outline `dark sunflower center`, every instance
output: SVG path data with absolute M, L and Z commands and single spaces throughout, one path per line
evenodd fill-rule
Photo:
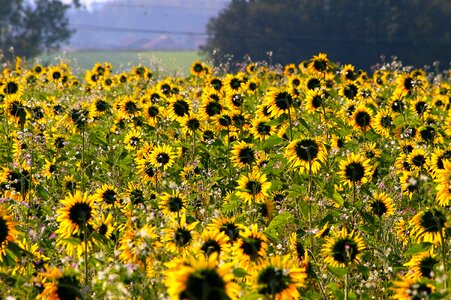
M 96 110 L 99 112 L 103 112 L 107 110 L 107 102 L 103 100 L 98 100 L 95 105 L 96 106 Z
M 336 241 L 333 248 L 333 252 L 332 257 L 333 255 L 334 260 L 340 263 L 346 264 L 350 262 L 355 261 L 354 260 L 358 254 L 358 250 L 357 243 L 353 240 L 349 238 L 343 238 L 345 239 L 340 239 Z
M 404 105 L 402 101 L 400 100 L 397 100 L 393 101 L 393 102 L 391 107 L 393 111 L 399 113 L 403 111 L 404 109 Z
M 30 174 L 27 170 L 23 170 L 22 172 L 12 171 L 8 176 L 8 180 L 10 185 L 15 191 L 23 193 L 27 193 L 29 188 Z
M 220 90 L 222 87 L 222 81 L 220 79 L 216 78 L 212 79 L 210 83 L 212 87 L 216 90 Z
M 117 195 L 115 191 L 111 189 L 107 189 L 107 190 L 103 192 L 102 197 L 103 200 L 108 204 L 113 204 L 115 202 Z
M 229 299 L 226 293 L 225 288 L 225 283 L 223 279 L 217 272 L 215 269 L 202 269 L 202 270 L 194 272 L 189 275 L 187 280 L 186 289 L 182 293 L 179 298 L 182 299 L 215 299 L 222 300 Z
M 79 202 L 72 205 L 72 206 L 69 211 L 69 218 L 71 222 L 81 227 L 82 226 L 86 224 L 90 219 L 92 216 L 92 207 L 88 204 L 83 202 Z
M 9 111 L 12 116 L 16 116 L 20 117 L 21 116 L 25 116 L 26 113 L 25 108 L 20 102 L 16 101 L 15 101 L 13 102 L 12 102 L 9 108 Z
M 174 112 L 177 116 L 181 117 L 188 113 L 189 109 L 189 106 L 187 102 L 183 100 L 176 100 L 178 101 L 174 102 L 173 107 Z
M 171 89 L 170 85 L 166 84 L 164 84 L 161 86 L 161 90 L 163 94 L 167 96 L 171 93 Z
M 49 172 L 52 173 L 56 172 L 57 170 L 57 166 L 53 164 L 52 163 L 49 167 Z
M 424 257 L 421 261 L 419 266 L 421 275 L 423 277 L 432 278 L 432 274 L 434 266 L 438 261 L 432 257 L 430 256 Z
M 231 101 L 234 106 L 239 108 L 244 102 L 244 96 L 241 94 L 235 94 L 231 97 Z
M 347 165 L 345 169 L 345 173 L 346 179 L 347 179 L 353 182 L 358 182 L 362 180 L 365 174 L 365 169 L 363 165 L 361 163 L 357 162 L 351 162 L 351 163 Z
M 232 223 L 227 223 L 222 226 L 221 227 L 219 231 L 222 232 L 224 232 L 229 238 L 231 242 L 233 242 L 238 238 L 239 234 L 239 227 Z
M 159 101 L 161 97 L 160 94 L 156 93 L 152 93 L 150 96 L 150 99 L 152 103 L 155 103 Z
M 427 111 L 427 109 L 428 107 L 426 102 L 420 101 L 415 104 L 415 112 L 416 110 L 417 114 L 421 114 L 420 115 Z
M 71 110 L 70 114 L 72 121 L 76 124 L 77 128 L 81 128 L 85 125 L 87 121 L 88 111 L 84 109 L 75 109 L 75 108 Z
M 313 65 L 314 69 L 320 72 L 322 72 L 326 70 L 327 66 L 327 62 L 325 60 L 321 59 L 316 59 L 318 60 L 314 60 Z
M 290 283 L 290 277 L 282 272 L 284 271 L 271 266 L 269 266 L 263 270 L 259 273 L 257 281 L 260 287 L 258 291 L 259 294 L 268 295 L 275 295 L 280 293 L 287 289 Z
M 52 73 L 52 78 L 55 80 L 59 80 L 62 76 L 62 74 L 58 71 L 56 71 Z
M 275 98 L 275 105 L 281 110 L 286 110 L 292 105 L 293 101 L 293 99 L 291 95 L 287 92 L 281 92 L 277 94 Z
M 19 88 L 18 84 L 15 82 L 8 82 L 6 85 L 5 89 L 4 87 L 4 93 L 7 94 L 14 94 L 18 92 Z
M 356 124 L 361 128 L 365 128 L 370 125 L 371 117 L 367 112 L 363 111 L 361 111 L 357 113 L 355 117 Z
M 438 158 L 437 163 L 438 170 L 439 169 L 444 169 L 444 165 L 443 160 L 447 160 L 451 159 L 451 150 L 447 150 Z
M 129 101 L 125 103 L 124 108 L 127 113 L 132 114 L 136 113 L 138 110 L 138 108 L 135 102 L 131 101 Z
M 262 135 L 269 135 L 271 128 L 271 127 L 264 122 L 260 122 L 257 126 L 256 128 L 258 133 Z
M 429 126 L 427 126 L 427 127 L 420 131 L 421 138 L 427 142 L 432 142 L 434 139 L 436 135 L 435 129 L 433 127 Z
M 180 211 L 183 207 L 183 202 L 181 198 L 179 197 L 173 196 L 175 197 L 170 197 L 168 201 L 168 208 L 170 212 L 176 212 Z
M 269 217 L 270 210 L 269 209 L 266 203 L 261 203 L 258 207 L 258 211 L 261 215 L 265 217 Z
M 214 132 L 210 130 L 207 130 L 203 132 L 203 140 L 205 141 L 209 141 L 214 139 Z
M 243 241 L 243 245 L 242 243 L 241 248 L 244 254 L 249 256 L 251 260 L 255 261 L 259 258 L 259 254 L 258 253 L 260 250 L 262 246 L 262 242 L 260 239 L 256 238 L 244 238 Z
M 209 255 L 215 252 L 218 253 L 220 253 L 221 249 L 221 247 L 219 243 L 215 240 L 211 239 L 209 239 L 202 244 L 201 249 L 205 254 Z
M 64 109 L 62 105 L 58 104 L 57 104 L 53 106 L 53 112 L 55 115 L 59 115 L 64 112 Z
M 255 91 L 258 87 L 258 85 L 254 82 L 250 82 L 248 86 L 248 89 L 251 91 Z
M 179 228 L 175 231 L 175 235 L 174 240 L 176 244 L 178 247 L 182 247 L 186 245 L 191 241 L 192 237 L 190 231 L 183 228 Z
M 139 189 L 133 189 L 135 190 L 131 191 L 130 196 L 131 203 L 134 204 L 142 203 L 144 202 L 144 198 L 143 191 Z
M 316 109 L 321 107 L 323 102 L 322 97 L 321 95 L 316 95 L 312 97 L 311 103 L 313 108 Z
M 153 166 L 149 164 L 149 165 L 146 166 L 145 170 L 145 174 L 150 177 L 154 177 L 156 173 L 156 171 L 153 167 Z
M 239 160 L 242 164 L 252 164 L 255 160 L 255 151 L 248 147 L 245 147 L 239 151 L 239 156 L 238 154 Z
M 65 184 L 66 191 L 67 190 L 71 192 L 75 190 L 77 185 L 76 186 L 76 182 L 72 181 L 67 181 Z
M 380 125 L 384 128 L 391 128 L 393 125 L 393 120 L 391 116 L 382 116 L 380 120 Z
M 427 211 L 421 216 L 420 220 L 420 224 L 422 228 L 423 228 L 425 232 L 434 233 L 440 232 L 445 226 L 446 218 L 443 214 L 443 213 L 434 209 L 433 210 Z
M 195 64 L 193 67 L 193 69 L 195 73 L 199 73 L 203 71 L 203 66 L 200 64 Z
M 352 105 L 349 106 L 346 110 L 347 116 L 351 116 L 354 112 L 356 108 L 356 106 L 352 104 Z
M 137 75 L 140 75 L 141 76 L 145 74 L 145 68 L 141 66 L 139 67 L 137 67 L 135 71 Z
M 4 242 L 6 242 L 9 232 L 9 231 L 6 220 L 1 217 L 0 218 L 0 247 L 2 247 Z
M 106 78 L 108 79 L 105 79 L 104 84 L 107 86 L 111 86 L 113 82 L 110 78 Z
M 412 90 L 414 86 L 413 81 L 414 80 L 410 77 L 406 77 L 404 81 L 404 88 L 408 91 Z
M 237 78 L 232 78 L 232 80 L 230 82 L 230 87 L 234 90 L 238 90 L 240 88 L 242 81 Z
M 412 162 L 415 166 L 419 167 L 423 166 L 426 162 L 426 159 L 424 155 L 418 154 L 420 155 L 416 155 L 412 158 Z
M 316 141 L 315 141 L 311 139 L 306 139 L 299 141 L 296 145 L 295 149 L 296 155 L 299 159 L 304 161 L 306 162 L 310 162 L 317 158 L 317 156 L 319 152 L 319 147 Z
M 300 79 L 296 78 L 294 78 L 291 82 L 291 84 L 295 87 L 299 86 L 301 82 Z
M 321 83 L 319 79 L 315 78 L 310 78 L 312 79 L 309 79 L 307 83 L 307 87 L 309 90 L 313 90 L 321 87 Z
M 205 110 L 208 116 L 211 117 L 215 115 L 220 113 L 222 110 L 222 105 L 219 103 L 215 101 L 210 101 L 206 106 Z
M 62 299 L 73 300 L 80 299 L 81 295 L 79 291 L 79 285 L 75 277 L 73 276 L 68 276 L 66 275 L 59 279 L 58 281 L 56 293 L 58 297 L 58 299 Z
M 186 125 L 191 131 L 194 131 L 200 128 L 200 123 L 198 119 L 194 118 L 193 119 L 189 119 Z
M 352 100 L 353 99 L 357 96 L 358 92 L 358 87 L 354 84 L 348 84 L 344 89 L 344 93 L 345 97 Z
M 377 216 L 381 216 L 385 214 L 387 211 L 387 207 L 384 202 L 379 200 L 376 200 L 372 202 L 371 205 L 373 213 L 377 215 Z
M 247 182 L 245 186 L 246 190 L 248 190 L 250 194 L 254 196 L 258 194 L 262 191 L 262 185 L 260 182 L 251 180 Z
M 432 293 L 432 289 L 425 283 L 416 283 L 412 285 L 411 285 L 408 290 L 409 299 L 413 300 L 417 300 L 430 299 L 429 295 L 433 294 Z
M 232 118 L 228 115 L 225 115 L 221 116 L 218 120 L 219 124 L 222 126 L 227 127 L 231 125 L 232 123 Z
M 129 143 L 130 143 L 131 146 L 135 147 L 139 144 L 140 140 L 139 137 L 138 137 L 135 136 L 131 138 Z
M 234 125 L 238 127 L 239 128 L 241 128 L 246 122 L 246 120 L 244 116 L 240 114 L 237 114 L 232 117 L 232 118 Z
M 149 116 L 153 118 L 157 116 L 159 112 L 159 111 L 158 107 L 154 106 L 150 106 L 147 111 Z
M 168 163 L 170 159 L 169 155 L 166 153 L 159 153 L 156 157 L 157 162 L 160 164 L 164 165 Z
M 105 236 L 108 231 L 108 226 L 105 224 L 101 224 L 99 228 L 98 229 L 98 233 L 104 236 Z
M 305 249 L 302 244 L 301 242 L 297 241 L 296 242 L 295 247 L 297 256 L 299 257 L 297 258 L 303 259 L 305 255 Z

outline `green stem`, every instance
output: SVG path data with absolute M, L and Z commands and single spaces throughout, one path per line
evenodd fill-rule
M 83 237 L 84 241 L 84 251 L 85 269 L 85 286 L 87 287 L 89 286 L 88 269 L 88 242 L 87 235 L 88 227 L 86 222 L 84 225 L 84 233 Z
M 290 107 L 288 107 L 288 111 L 289 125 L 290 132 L 289 139 L 290 143 L 293 139 L 293 135 L 292 131 L 293 133 L 292 127 L 293 127 L 292 123 L 291 112 Z
M 348 298 L 348 274 L 345 274 L 344 281 L 344 300 L 347 300 Z

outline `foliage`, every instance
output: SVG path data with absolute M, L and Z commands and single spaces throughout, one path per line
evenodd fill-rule
M 445 0 L 388 1 L 384 0 L 365 0 L 356 2 L 351 0 L 329 1 L 315 0 L 309 1 L 234 0 L 218 16 L 211 19 L 207 27 L 209 37 L 205 50 L 218 63 L 227 61 L 225 56 L 229 54 L 233 55 L 232 62 L 241 62 L 247 54 L 254 60 L 264 60 L 280 64 L 298 63 L 298 59 L 306 59 L 319 52 L 325 52 L 330 54 L 331 59 L 344 63 L 353 63 L 356 67 L 366 69 L 380 61 L 381 54 L 387 57 L 395 55 L 405 63 L 419 67 L 427 64 L 431 65 L 436 60 L 441 62 L 442 68 L 446 68 L 450 60 L 451 38 L 451 4 Z

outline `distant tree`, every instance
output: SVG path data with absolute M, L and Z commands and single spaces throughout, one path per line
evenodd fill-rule
M 378 62 L 381 55 L 389 56 L 396 55 L 406 64 L 420 66 L 439 60 L 445 68 L 451 60 L 451 2 L 446 0 L 272 0 L 232 0 L 229 4 L 218 16 L 211 19 L 207 27 L 208 39 L 204 49 L 218 64 L 225 56 L 212 55 L 218 48 L 222 54 L 232 54 L 235 60 L 240 60 L 247 54 L 254 60 L 268 60 L 268 51 L 272 52 L 271 61 L 284 64 L 296 63 L 320 52 L 326 52 L 332 60 L 344 63 L 352 63 L 361 68 L 368 68 Z
M 36 0 L 32 1 L 16 0 L 0 0 L 0 50 L 7 60 L 14 55 L 32 57 L 41 53 L 45 50 L 58 49 L 61 43 L 68 40 L 73 32 L 69 28 L 68 20 L 65 15 L 66 12 L 72 5 L 62 3 L 60 0 Z M 80 5 L 79 0 L 73 0 L 72 4 L 78 8 Z

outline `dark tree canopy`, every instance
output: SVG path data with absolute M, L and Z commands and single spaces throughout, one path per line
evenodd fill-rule
M 45 50 L 57 49 L 61 43 L 68 40 L 72 33 L 68 26 L 68 20 L 65 15 L 66 12 L 71 6 L 58 0 L 36 0 L 32 1 L 16 0 L 0 0 L 0 50 L 8 60 L 13 55 L 31 57 L 41 53 Z M 74 0 L 73 4 L 79 7 L 79 0 Z M 13 53 L 9 50 L 13 48 Z
M 380 61 L 381 54 L 387 57 L 395 55 L 406 64 L 421 67 L 426 64 L 430 65 L 435 61 L 440 61 L 442 68 L 446 68 L 451 60 L 451 2 L 446 0 L 276 0 L 234 0 L 216 17 L 212 18 L 207 27 L 209 37 L 204 50 L 218 63 L 225 57 L 211 54 L 218 48 L 222 54 L 232 54 L 235 61 L 240 61 L 248 54 L 253 61 L 268 60 L 268 52 L 272 51 L 272 61 L 280 64 L 297 63 L 321 52 L 325 52 L 331 60 L 343 63 L 352 63 L 358 67 L 366 69 Z

